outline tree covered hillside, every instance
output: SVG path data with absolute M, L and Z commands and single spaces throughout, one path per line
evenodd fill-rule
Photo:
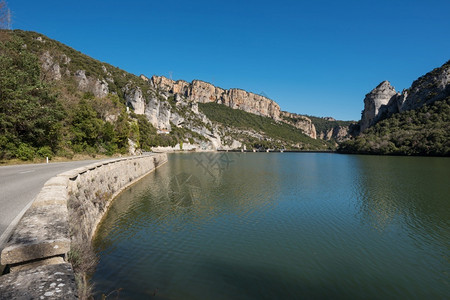
M 297 149 L 310 150 L 328 150 L 333 146 L 329 143 L 319 139 L 313 139 L 304 134 L 299 130 L 291 125 L 281 122 L 277 122 L 270 118 L 249 113 L 241 110 L 233 109 L 229 107 L 214 103 L 199 103 L 199 109 L 212 121 L 222 125 L 232 127 L 241 130 L 241 139 L 248 149 L 254 148 L 289 149 L 293 149 L 292 145 L 295 144 Z M 245 131 L 250 131 L 264 135 L 265 139 L 249 134 L 244 135 Z
M 395 114 L 388 118 L 379 122 L 375 125 L 369 128 L 356 138 L 340 144 L 339 151 L 345 153 L 387 154 L 398 155 L 425 155 L 450 156 L 450 96 L 445 99 L 438 101 L 415 110 L 411 110 Z
M 138 77 L 108 65 L 113 80 L 109 85 L 112 90 L 105 98 L 95 97 L 92 93 L 79 91 L 72 77 L 64 74 L 59 82 L 48 79 L 49 74 L 42 69 L 40 55 L 44 51 L 50 51 L 56 58 L 67 54 L 71 59 L 67 67 L 68 75 L 84 67 L 90 75 L 94 74 L 101 75 L 103 64 L 55 41 L 49 40 L 39 41 L 37 33 L 18 31 L 1 31 L 0 33 L 0 160 L 18 158 L 24 160 L 31 160 L 37 157 L 51 157 L 56 155 L 70 158 L 79 153 L 94 155 L 99 154 L 111 155 L 115 153 L 129 153 L 129 140 L 138 147 L 148 151 L 153 146 L 173 146 L 190 134 L 187 130 L 176 129 L 167 135 L 158 135 L 155 128 L 142 116 L 138 116 L 133 113 L 127 113 L 122 90 L 126 83 L 132 82 L 136 85 L 146 89 L 146 83 Z

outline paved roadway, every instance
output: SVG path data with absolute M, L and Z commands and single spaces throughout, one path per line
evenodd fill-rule
M 100 160 L 86 160 L 84 161 L 79 161 L 43 164 L 33 164 L 6 166 L 0 167 L 0 250 L 4 248 L 4 244 L 14 228 L 26 210 L 42 188 L 45 182 L 52 177 L 63 172 L 90 164 Z

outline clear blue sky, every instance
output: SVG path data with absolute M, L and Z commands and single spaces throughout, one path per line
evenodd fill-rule
M 239 0 L 215 1 L 211 0 L 107 1 L 62 1 L 8 0 L 13 16 L 13 28 L 41 32 L 99 60 L 107 62 L 135 74 L 168 76 L 172 71 L 172 78 L 187 80 L 200 79 L 225 88 L 235 87 L 258 93 L 263 92 L 279 103 L 282 109 L 292 112 L 322 116 L 332 116 L 339 119 L 360 119 L 364 95 L 384 80 L 388 80 L 399 90 L 409 87 L 413 80 L 450 59 L 450 0 L 406 0 L 402 1 L 368 0 L 341 1 L 333 0 L 296 1 L 292 0 L 268 1 Z

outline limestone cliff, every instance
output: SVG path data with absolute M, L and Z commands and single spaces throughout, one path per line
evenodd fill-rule
M 234 109 L 240 109 L 251 113 L 269 117 L 279 121 L 280 117 L 280 108 L 278 104 L 269 98 L 256 94 L 239 89 L 232 89 L 226 90 L 215 86 L 209 83 L 197 80 L 195 80 L 190 83 L 181 80 L 177 81 L 174 81 L 163 76 L 153 76 L 150 80 L 152 86 L 160 91 L 172 94 L 179 94 L 191 101 L 203 103 L 214 102 L 226 105 Z
M 126 102 L 126 106 L 131 106 L 134 110 L 136 114 L 144 114 L 145 110 L 145 101 L 141 88 L 137 87 L 131 87 L 129 83 L 128 85 L 125 86 L 124 91 L 124 95 Z
M 283 121 L 284 122 L 293 126 L 299 129 L 304 133 L 314 139 L 316 139 L 317 138 L 316 129 L 314 125 L 311 120 L 307 117 L 293 113 L 290 113 L 282 110 L 280 115 Z
M 353 130 L 351 125 L 349 126 L 339 126 L 339 125 L 329 129 L 325 132 L 321 132 L 318 136 L 318 138 L 325 140 L 334 140 L 338 142 L 341 142 L 349 139 L 353 134 Z
M 264 96 L 238 89 L 223 89 L 201 80 L 185 81 L 174 81 L 162 76 L 147 77 L 143 75 L 138 77 L 106 63 L 95 60 L 60 43 L 38 34 L 17 31 L 25 40 L 24 47 L 29 51 L 33 51 L 40 59 L 42 79 L 55 82 L 55 88 L 61 91 L 61 97 L 69 99 L 78 106 L 76 99 L 93 96 L 90 102 L 113 106 L 118 109 L 101 115 L 102 120 L 114 125 L 117 121 L 122 108 L 127 110 L 132 130 L 141 129 L 137 126 L 144 116 L 153 127 L 141 126 L 147 128 L 149 135 L 134 135 L 129 140 L 129 153 L 139 152 L 136 147 L 141 144 L 139 139 L 143 136 L 152 144 L 159 144 L 164 147 L 174 148 L 175 141 L 185 149 L 190 145 L 195 148 L 205 150 L 221 149 L 226 150 L 249 147 L 264 149 L 268 148 L 323 149 L 329 145 L 319 140 L 315 141 L 306 136 L 316 139 L 317 134 L 314 125 L 309 118 L 300 115 L 285 113 L 290 116 L 292 123 L 282 119 L 279 105 L 274 101 Z M 232 119 L 221 122 L 206 116 L 205 111 L 207 106 L 215 103 L 221 107 L 232 108 L 227 114 L 240 116 L 242 122 L 233 123 Z M 252 116 L 239 114 L 244 112 L 252 114 Z M 268 118 L 261 118 L 254 115 L 262 116 Z M 96 105 L 96 109 L 103 110 Z
M 86 74 L 85 70 L 77 70 L 74 75 L 75 79 L 78 84 L 78 89 L 79 89 L 86 92 L 91 92 L 95 97 L 102 98 L 107 96 L 109 92 L 108 83 L 104 80 L 100 80 L 96 78 L 88 76 L 86 76 Z
M 360 124 L 360 130 L 362 131 L 377 122 L 380 116 L 380 109 L 383 105 L 387 105 L 392 100 L 399 96 L 399 95 L 391 85 L 388 81 L 384 81 L 377 86 L 377 87 L 367 94 L 364 100 L 364 107 Z
M 45 80 L 50 80 L 58 81 L 62 80 L 63 76 L 74 79 L 79 90 L 85 92 L 90 92 L 96 97 L 102 98 L 107 96 L 109 92 L 108 77 L 106 80 L 98 78 L 94 76 L 87 76 L 85 70 L 81 69 L 75 71 L 72 74 L 69 69 L 69 65 L 72 59 L 64 54 L 55 55 L 50 53 L 50 51 L 45 51 L 40 55 L 40 59 L 42 70 L 42 75 Z M 73 77 L 70 75 L 73 74 Z
M 403 92 L 402 96 L 398 101 L 399 110 L 402 111 L 419 108 L 426 104 L 432 103 L 435 101 L 444 99 L 450 94 L 450 61 L 449 61 L 441 67 L 437 68 L 414 81 L 411 87 Z
M 450 95 L 450 61 L 414 81 L 410 88 L 404 90 L 401 94 L 395 91 L 388 81 L 384 81 L 381 83 L 364 98 L 364 108 L 360 123 L 360 132 L 395 113 L 419 108 L 424 105 L 432 103 L 438 100 L 442 100 Z

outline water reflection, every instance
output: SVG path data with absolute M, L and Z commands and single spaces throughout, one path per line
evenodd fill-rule
M 269 209 L 273 202 L 274 195 L 279 188 L 278 176 L 273 175 L 281 172 L 277 163 L 267 159 L 265 168 L 261 170 L 250 168 L 253 162 L 240 153 L 228 153 L 224 154 L 210 153 L 200 154 L 177 154 L 175 159 L 169 159 L 168 163 L 155 171 L 135 185 L 128 189 L 115 200 L 107 216 L 101 224 L 99 236 L 108 237 L 98 244 L 99 251 L 115 249 L 113 245 L 124 239 L 134 238 L 135 234 L 150 224 L 177 224 L 180 229 L 194 224 L 198 228 L 224 211 L 244 217 L 261 209 Z
M 355 184 L 355 190 L 362 219 L 371 224 L 375 228 L 382 230 L 400 224 L 406 225 L 413 230 L 425 230 L 429 233 L 435 235 L 443 234 L 447 236 L 448 232 L 442 230 L 448 230 L 450 223 L 450 205 L 449 201 L 450 189 L 450 160 L 439 158 L 390 157 L 353 156 L 357 173 Z
M 202 188 L 200 181 L 195 175 L 183 172 L 174 176 L 170 179 L 170 183 L 168 189 L 168 194 L 171 204 L 177 207 L 179 206 L 186 207 L 192 206 L 198 202 Z
M 415 269 L 405 265 L 403 268 L 412 272 L 435 273 L 426 278 L 430 285 L 434 284 L 432 278 L 442 284 L 443 291 L 450 286 L 449 276 L 450 270 L 450 204 L 449 200 L 450 190 L 450 160 L 439 158 L 389 157 L 369 157 L 359 156 L 355 158 L 358 174 L 356 184 L 357 201 L 362 221 L 385 235 L 395 236 L 397 244 L 393 244 L 397 252 L 402 253 L 399 257 L 399 262 L 417 265 Z
M 99 291 L 107 292 L 122 287 L 121 296 L 131 299 L 148 299 L 158 291 L 154 299 L 248 299 L 301 298 L 444 298 L 448 291 L 450 229 L 448 196 L 449 160 L 443 159 L 356 156 L 325 154 L 251 154 L 229 153 L 224 156 L 220 154 L 174 154 L 169 157 L 169 162 L 120 195 L 115 201 L 100 228 L 94 244 L 101 258 L 94 280 Z

